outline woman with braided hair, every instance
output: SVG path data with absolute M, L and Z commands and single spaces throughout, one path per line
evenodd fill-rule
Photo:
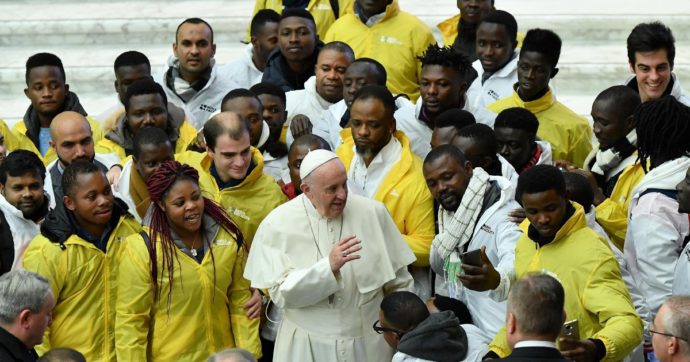
M 633 190 L 628 213 L 628 226 L 624 247 L 624 253 L 632 275 L 642 292 L 643 300 L 653 316 L 656 314 L 663 302 L 671 296 L 676 264 L 687 241 L 690 227 L 687 213 L 683 214 L 678 211 L 679 204 L 676 198 L 676 185 L 685 178 L 685 174 L 690 165 L 690 109 L 671 96 L 665 96 L 658 99 L 646 102 L 637 107 L 634 113 L 636 124 L 638 156 L 645 172 L 644 176 Z M 646 334 L 646 342 L 650 341 L 651 335 Z
M 246 245 L 238 228 L 221 207 L 201 194 L 198 183 L 198 173 L 194 168 L 174 161 L 166 161 L 146 180 L 153 211 L 144 221 L 146 233 L 131 236 L 126 240 L 125 253 L 120 269 L 121 282 L 118 287 L 117 317 L 115 330 L 117 358 L 122 361 L 205 361 L 208 356 L 224 348 L 241 347 L 259 356 L 261 351 L 258 332 L 259 320 L 248 318 L 243 306 L 251 297 L 249 283 L 242 275 L 246 261 Z

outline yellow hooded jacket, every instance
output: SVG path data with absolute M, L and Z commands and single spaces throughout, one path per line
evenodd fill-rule
M 397 227 L 417 258 L 413 265 L 420 267 L 429 266 L 430 248 L 435 233 L 434 226 L 434 214 L 433 199 L 426 185 L 422 169 L 422 161 L 411 151 L 409 141 L 402 131 L 396 131 L 394 135 L 402 145 L 402 153 L 400 159 L 388 173 L 373 198 L 383 203 L 391 215 Z M 354 144 L 350 128 L 346 128 L 340 133 L 344 143 L 338 147 L 336 152 L 348 171 L 354 156 L 353 148 Z
M 346 14 L 333 24 L 324 38 L 324 42 L 342 41 L 351 46 L 355 53 L 356 58 L 367 57 L 377 60 L 386 68 L 388 76 L 387 86 L 393 94 L 406 94 L 414 103 L 420 95 L 419 90 L 419 81 L 421 77 L 421 64 L 417 57 L 423 53 L 430 44 L 435 44 L 436 42 L 430 29 L 420 20 L 411 14 L 400 10 L 398 0 L 394 0 L 386 8 L 383 18 L 369 28 L 355 13 Z
M 324 39 L 328 30 L 336 20 L 334 12 L 332 8 L 330 0 L 310 0 L 307 6 L 306 10 L 311 13 L 315 21 L 319 38 Z M 256 0 L 254 9 L 253 16 L 260 10 L 265 9 L 270 9 L 275 11 L 281 15 L 283 8 L 283 0 Z M 353 13 L 353 8 L 354 0 L 337 0 L 339 7 L 338 11 L 340 17 L 348 13 Z M 246 41 L 250 42 L 250 28 L 247 31 Z
M 4 139 L 3 144 L 7 153 L 11 152 L 19 148 L 19 141 L 17 137 L 14 132 L 12 132 L 4 121 L 4 120 L 0 119 L 0 135 L 2 135 Z
M 13 126 L 13 131 L 18 141 L 18 149 L 24 149 L 33 152 L 47 165 L 56 159 L 57 155 L 53 147 L 49 147 L 45 155 L 42 157 L 38 149 L 27 135 L 26 136 L 27 129 L 24 121 L 20 121 Z M 103 134 L 100 123 L 90 116 L 85 117 L 89 123 L 91 128 L 94 145 L 103 138 Z
M 458 26 L 461 19 L 461 13 L 454 16 L 443 21 L 437 25 L 437 27 L 443 37 L 444 47 L 452 46 L 454 43 L 458 35 Z M 521 48 L 522 43 L 524 39 L 524 34 L 517 32 L 517 42 L 518 40 L 517 48 Z
M 592 130 L 587 120 L 557 101 L 550 88 L 546 94 L 537 100 L 526 102 L 521 99 L 515 90 L 511 96 L 501 99 L 491 104 L 487 108 L 496 114 L 508 108 L 515 107 L 525 108 L 535 114 L 539 122 L 537 136 L 543 140 L 547 141 L 552 145 L 553 160 L 564 159 L 581 168 L 585 160 L 592 149 L 591 141 L 592 135 Z
M 603 361 L 621 361 L 642 341 L 643 325 L 635 310 L 626 286 L 622 279 L 619 266 L 607 242 L 587 226 L 584 211 L 580 205 L 572 203 L 575 208 L 575 212 L 558 231 L 553 241 L 541 247 L 528 236 L 527 232 L 518 240 L 515 251 L 515 276 L 516 280 L 531 272 L 545 272 L 555 277 L 561 282 L 565 292 L 565 309 L 568 320 L 578 319 L 579 323 L 580 339 L 592 338 L 601 340 L 605 344 L 606 354 Z M 511 353 L 505 337 L 505 327 L 503 327 L 490 345 L 490 349 L 503 358 Z M 529 220 L 524 222 L 529 226 Z
M 197 132 L 195 128 L 185 120 L 180 126 L 179 131 L 179 137 L 175 144 L 174 154 L 185 152 L 188 146 L 196 140 Z M 104 137 L 95 146 L 95 152 L 99 154 L 114 154 L 123 162 L 127 157 L 124 147 L 112 140 Z
M 641 181 L 645 174 L 639 162 L 625 168 L 617 180 L 610 197 L 605 200 L 595 208 L 596 220 L 608 234 L 614 244 L 622 251 L 624 244 L 627 230 L 628 220 L 628 209 L 634 187 Z
M 256 356 L 261 356 L 261 346 L 259 340 L 259 319 L 249 320 L 242 306 L 251 298 L 250 283 L 242 275 L 246 261 L 245 248 L 237 245 L 235 237 L 220 227 L 201 264 L 175 246 L 172 294 L 168 300 L 169 276 L 166 269 L 162 264 L 162 251 L 159 243 L 157 247 L 160 297 L 157 301 L 151 277 L 149 250 L 141 235 L 132 235 L 125 242 L 125 259 L 120 267 L 120 271 L 115 336 L 118 361 L 205 361 L 212 354 L 225 348 L 244 348 Z
M 259 150 L 251 147 L 252 157 L 255 167 L 239 185 L 220 190 L 215 179 L 211 174 L 210 170 L 213 160 L 209 154 L 188 151 L 177 155 L 176 160 L 181 163 L 185 163 L 199 170 L 199 184 L 202 192 L 209 198 L 221 204 L 237 225 L 242 233 L 245 241 L 250 245 L 261 221 L 276 207 L 287 201 L 287 197 L 282 192 L 279 186 L 271 176 L 263 173 L 263 158 Z
M 105 253 L 93 244 L 74 234 L 64 241 L 64 251 L 59 243 L 51 241 L 41 234 L 35 237 L 24 254 L 23 265 L 25 269 L 40 274 L 49 280 L 56 302 L 53 312 L 51 326 L 46 330 L 42 344 L 36 348 L 40 355 L 53 348 L 60 347 L 72 348 L 82 353 L 88 361 L 115 361 L 115 332 L 116 300 L 118 269 L 122 262 L 124 255 L 122 246 L 127 237 L 140 231 L 141 227 L 131 215 L 121 216 L 116 227 L 110 236 Z

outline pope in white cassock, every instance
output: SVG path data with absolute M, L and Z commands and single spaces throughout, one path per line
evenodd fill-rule
M 315 149 L 306 155 L 301 165 L 300 172 L 303 194 L 275 209 L 261 223 L 252 244 L 244 275 L 254 288 L 267 288 L 274 304 L 284 309 L 284 317 L 278 330 L 273 361 L 311 361 L 320 362 L 339 361 L 366 362 L 391 361 L 393 352 L 384 340 L 372 327 L 377 319 L 381 301 L 386 294 L 401 290 L 413 290 L 413 280 L 406 267 L 415 261 L 415 256 L 399 232 L 383 204 L 357 195 L 348 195 L 346 168 L 333 152 Z

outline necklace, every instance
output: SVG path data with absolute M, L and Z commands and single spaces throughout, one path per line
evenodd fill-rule
M 320 259 L 324 257 L 320 249 L 318 242 L 317 236 L 315 232 L 311 222 L 311 218 L 307 210 L 305 198 L 303 200 L 303 205 L 305 213 L 306 214 L 310 230 L 312 235 L 313 241 L 317 249 L 318 257 Z M 338 239 L 331 243 L 334 243 L 342 238 L 343 224 L 343 215 L 341 212 L 340 219 L 340 224 L 339 235 Z
M 194 240 L 192 244 L 190 250 L 190 254 L 191 252 L 192 256 L 196 258 L 198 254 L 197 251 L 196 247 L 195 249 L 196 242 L 201 238 L 198 236 L 201 236 L 201 231 L 199 234 Z

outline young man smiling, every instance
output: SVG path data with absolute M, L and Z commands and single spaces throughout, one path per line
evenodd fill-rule
M 690 106 L 690 98 L 681 87 L 679 80 L 673 71 L 675 56 L 675 39 L 670 29 L 660 22 L 638 24 L 627 37 L 627 49 L 629 66 L 634 75 L 625 82 L 627 86 L 638 92 L 642 103 L 670 94 L 684 104 Z

